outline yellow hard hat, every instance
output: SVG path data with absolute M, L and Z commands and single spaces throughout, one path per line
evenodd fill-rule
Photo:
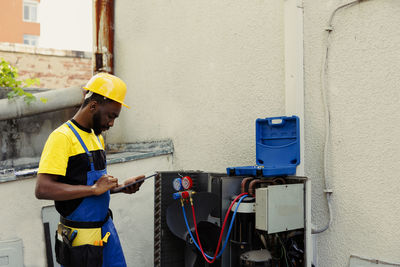
M 99 73 L 94 75 L 83 88 L 98 94 L 115 101 L 119 103 L 128 108 L 131 108 L 123 102 L 125 98 L 127 88 L 125 83 L 119 78 L 113 75 L 106 73 Z

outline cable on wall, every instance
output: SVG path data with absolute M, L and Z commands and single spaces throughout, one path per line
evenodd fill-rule
M 334 17 L 339 10 L 344 8 L 351 7 L 358 4 L 362 2 L 371 1 L 369 0 L 357 0 L 344 4 L 338 7 L 331 13 L 325 33 L 324 43 L 326 47 L 322 62 L 321 75 L 320 74 L 321 84 L 321 90 L 323 101 L 324 108 L 325 130 L 325 135 L 323 169 L 323 178 L 325 186 L 324 192 L 326 196 L 328 207 L 329 220 L 325 226 L 317 230 L 313 225 L 312 230 L 312 234 L 318 234 L 323 232 L 327 230 L 330 226 L 333 220 L 333 217 L 331 203 L 331 197 L 333 190 L 331 189 L 328 177 L 327 168 L 328 147 L 330 136 L 330 114 L 327 97 L 327 79 L 326 75 L 328 67 L 328 62 L 330 39 L 330 35 L 333 30 L 333 26 L 332 24 Z

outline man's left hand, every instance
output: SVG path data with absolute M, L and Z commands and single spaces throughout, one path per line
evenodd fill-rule
M 128 194 L 131 194 L 137 192 L 140 188 L 144 181 L 137 183 L 133 185 L 129 186 L 126 188 L 121 191 Z M 141 176 L 132 177 L 125 180 L 122 186 L 124 186 L 131 183 L 135 182 L 137 180 L 145 178 L 145 175 L 139 175 Z

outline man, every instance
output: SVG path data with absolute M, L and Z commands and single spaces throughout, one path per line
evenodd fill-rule
M 105 73 L 99 73 L 91 78 L 84 89 L 88 90 L 82 105 L 73 118 L 52 132 L 47 141 L 43 150 L 39 166 L 35 194 L 38 199 L 48 199 L 55 200 L 55 206 L 60 215 L 60 222 L 56 235 L 56 256 L 59 263 L 65 266 L 126 266 L 124 257 L 117 233 L 113 225 L 112 216 L 109 206 L 110 195 L 118 188 L 145 177 L 143 175 L 127 179 L 122 185 L 118 185 L 118 179 L 106 173 L 106 158 L 104 148 L 104 140 L 100 133 L 112 127 L 121 110 L 121 105 L 128 107 L 124 102 L 126 91 L 126 84 L 118 77 Z M 122 192 L 130 194 L 138 191 L 142 182 L 123 189 Z

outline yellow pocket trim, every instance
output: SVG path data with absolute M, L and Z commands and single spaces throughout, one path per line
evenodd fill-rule
M 93 245 L 95 240 L 96 241 L 100 240 L 102 239 L 101 228 L 74 228 L 68 227 L 59 223 L 60 224 L 64 227 L 70 229 L 70 233 L 71 233 L 75 230 L 77 230 L 77 234 L 72 243 L 72 246 L 79 246 L 88 244 Z

